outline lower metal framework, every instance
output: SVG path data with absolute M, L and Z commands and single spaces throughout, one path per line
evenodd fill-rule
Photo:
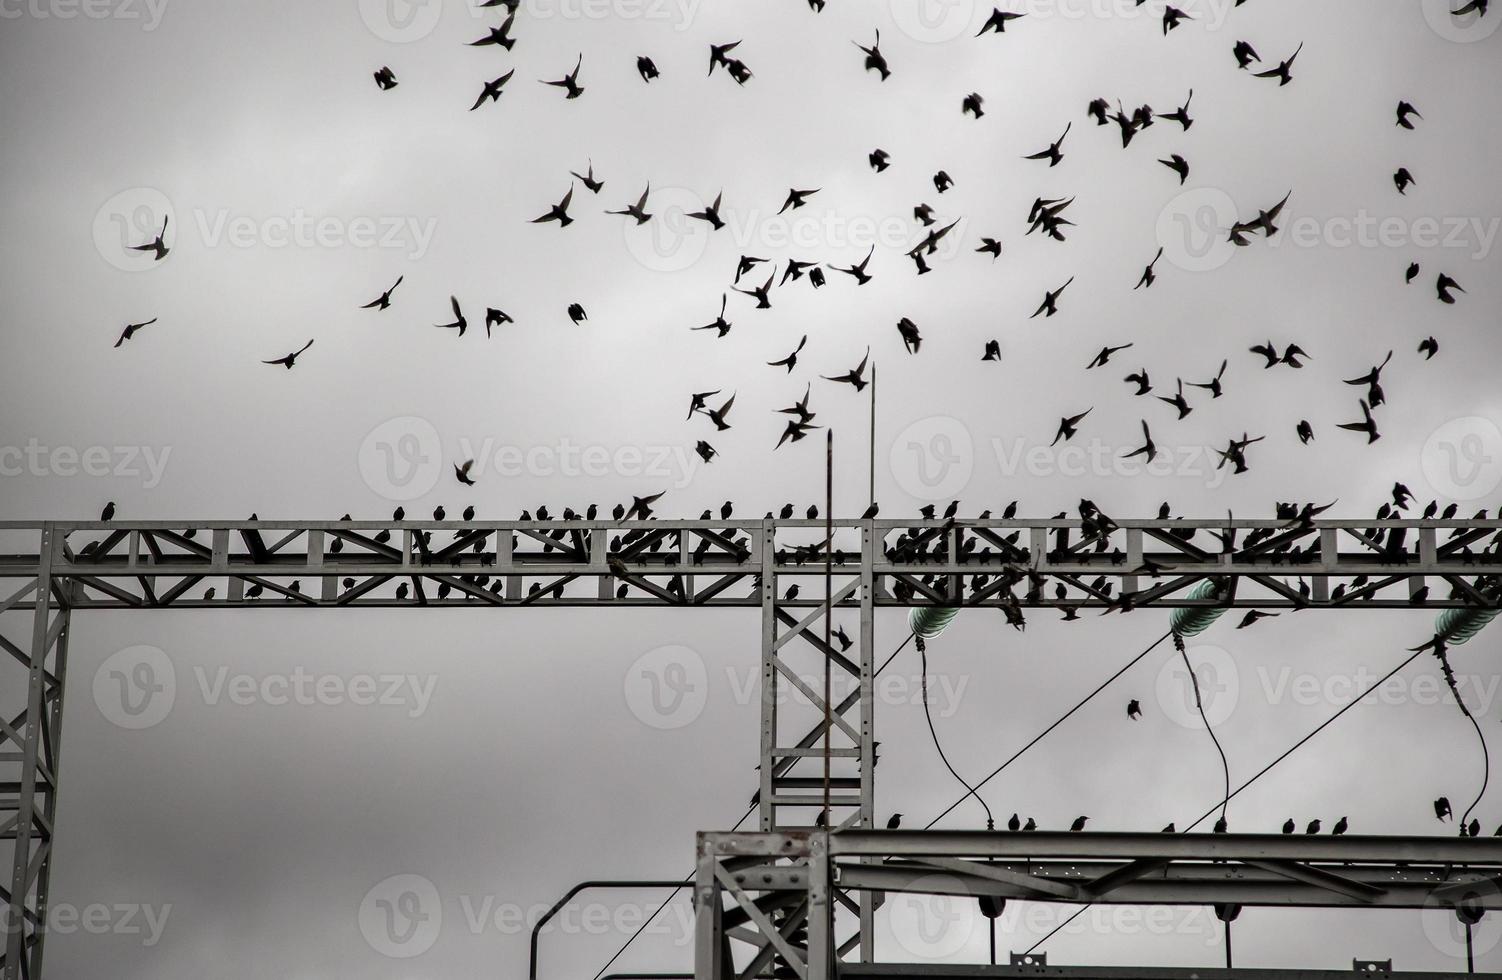
M 1010 967 L 845 963 L 854 942 L 838 925 L 840 910 L 855 911 L 858 894 L 904 893 L 1068 904 L 1317 907 L 1381 909 L 1450 909 L 1473 917 L 1502 908 L 1502 838 L 1312 837 L 1291 836 L 820 830 L 777 833 L 699 834 L 696 884 L 696 980 L 741 980 L 761 976 L 775 958 L 801 980 L 832 980 L 837 977 L 1167 977 L 1176 971 L 1050 968 L 1024 957 Z M 1180 970 L 1181 976 L 1323 976 L 1323 972 Z
M 3 980 L 40 978 L 58 784 L 58 754 L 70 618 L 73 610 L 428 608 L 510 609 L 533 606 L 724 607 L 761 610 L 760 826 L 768 834 L 811 828 L 822 814 L 846 835 L 871 829 L 874 813 L 874 609 L 958 605 L 1001 612 L 1014 627 L 1024 625 L 1023 610 L 1054 609 L 1071 619 L 1084 609 L 1125 613 L 1148 608 L 1327 609 L 1502 608 L 1502 520 L 1112 520 L 1096 513 L 1088 520 L 834 520 L 812 520 L 318 521 L 0 522 L 0 667 L 24 671 L 24 703 L 21 712 L 0 722 L 0 840 L 12 856 L 9 887 L 0 886 L 5 917 Z M 772 909 L 773 932 L 792 934 L 836 905 L 854 912 L 858 925 L 839 947 L 869 961 L 875 899 L 871 888 L 841 886 L 808 893 L 805 903 Z M 898 872 L 871 854 L 864 870 L 838 872 L 853 882 Z M 786 940 L 761 949 L 783 971 Z M 830 778 L 804 764 L 829 758 Z M 821 691 L 826 663 L 839 683 Z M 1214 581 L 1211 599 L 1193 587 Z M 826 608 L 833 642 L 823 638 Z

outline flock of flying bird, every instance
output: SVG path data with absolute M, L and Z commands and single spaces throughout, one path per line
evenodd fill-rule
M 805 279 L 817 290 L 826 284 L 825 269 L 848 277 L 857 288 L 873 281 L 874 244 L 861 261 L 847 266 L 790 257 L 779 273 L 773 259 L 742 254 L 712 321 L 689 328 L 723 338 L 732 331 L 728 294 L 748 296 L 757 311 L 772 308 L 774 291 Z M 1172 122 L 1186 135 L 1194 125 L 1192 88 L 1182 105 L 1166 113 L 1145 104 L 1129 110 L 1102 97 L 1089 102 L 1085 117 L 1101 128 L 1116 124 L 1124 150 L 1158 123 Z M 1153 396 L 1182 420 L 1194 411 L 1185 387 L 1220 398 L 1230 361 L 1226 358 L 1209 381 L 1156 386 L 1145 367 L 1125 376 L 1132 397 Z M 1381 438 L 1375 411 L 1387 402 L 1379 380 L 1393 355 L 1390 351 L 1380 365 L 1346 383 L 1368 389 L 1337 428 L 1363 434 L 1369 443 Z M 720 453 L 709 439 L 732 428 L 729 418 L 737 397 L 718 389 L 691 393 L 688 417 L 702 416 L 714 431 L 696 440 L 695 451 L 707 463 Z M 920 277 L 933 271 L 927 260 L 960 223 L 960 218 L 941 224 L 930 204 L 914 206 L 913 219 L 922 225 L 921 238 L 906 253 Z M 1073 198 L 1036 198 L 1028 212 L 1026 236 L 1039 233 L 1054 241 L 1066 242 Z M 590 160 L 584 173 L 572 169 L 569 190 L 530 222 L 567 228 L 574 220 L 576 185 L 597 196 L 605 186 Z M 1286 87 L 1295 81 L 1294 67 L 1304 45 L 1274 65 L 1253 70 L 1267 64 L 1251 42 L 1238 40 L 1231 51 L 1237 68 Z M 783 418 L 775 448 L 800 441 L 816 429 L 811 381 L 798 401 L 774 412 Z M 1273 238 L 1292 191 L 1280 201 L 1223 231 L 1234 246 L 1249 247 L 1255 235 Z M 481 0 L 480 8 L 505 8 L 504 18 L 469 46 L 513 50 L 519 0 Z M 1301 368 L 1309 355 L 1295 342 L 1269 340 L 1250 349 L 1266 368 Z M 740 86 L 755 75 L 736 54 L 741 41 L 710 44 L 707 74 L 722 68 Z M 869 44 L 856 40 L 864 69 L 884 83 L 894 73 L 876 30 Z M 1244 432 L 1220 452 L 1220 465 L 1246 472 L 1248 449 L 1266 438 Z M 637 197 L 603 213 L 624 217 L 638 225 L 652 221 L 650 182 Z M 868 385 L 869 346 L 851 369 L 819 377 L 860 392 Z M 540 83 L 563 90 L 565 101 L 584 96 L 582 52 L 566 74 Z M 1051 144 L 1022 158 L 1059 167 L 1074 124 L 1070 120 Z M 1073 276 L 1046 291 L 1030 319 L 1059 316 L 1065 291 L 1076 281 Z M 704 223 L 711 235 L 725 228 L 723 190 L 708 205 L 685 216 Z M 470 111 L 499 101 L 517 71 L 513 68 L 484 84 Z M 996 8 L 975 35 L 1005 34 L 1027 15 Z M 923 334 L 918 324 L 906 315 L 895 322 L 905 352 L 914 356 L 923 349 Z M 1062 415 L 1052 444 L 1072 439 L 1095 406 Z M 450 299 L 450 318 L 433 325 L 464 336 L 471 322 L 457 296 Z M 1464 289 L 1451 274 L 1441 271 L 1435 281 L 1438 300 L 1453 305 Z M 131 247 L 160 261 L 169 253 L 167 220 L 152 241 Z M 1154 461 L 1159 451 L 1148 419 L 1142 419 L 1142 445 L 1124 455 Z M 805 333 L 789 353 L 766 362 L 792 375 L 810 338 Z M 790 188 L 778 214 L 803 208 L 822 188 Z M 1423 117 L 1414 104 L 1402 99 L 1396 108 L 1396 126 L 1412 131 Z M 1177 151 L 1158 160 L 1184 184 L 1190 179 L 1191 164 Z M 1164 36 L 1195 17 L 1168 3 L 1161 12 Z M 503 309 L 487 305 L 483 321 L 487 337 L 497 328 L 517 321 Z M 312 338 L 296 350 L 262 362 L 291 370 L 313 345 Z M 960 99 L 960 112 L 978 119 L 985 115 L 983 95 L 971 91 Z M 1158 281 L 1162 247 L 1143 271 L 1134 289 L 1152 288 Z M 651 56 L 637 56 L 636 70 L 645 85 L 663 75 Z M 389 311 L 404 275 L 362 309 Z M 998 260 L 1004 249 L 1001 237 L 981 236 L 974 251 Z M 1112 357 L 1134 346 L 1130 342 L 1103 348 L 1086 369 L 1106 368 Z M 892 166 L 891 154 L 878 147 L 867 156 L 870 167 L 879 174 Z M 1400 167 L 1392 180 L 1403 195 L 1418 182 L 1408 168 Z M 390 91 L 399 85 L 393 70 L 384 66 L 374 76 L 380 90 Z M 127 323 L 116 342 L 117 348 L 157 321 Z M 1293 433 L 1305 445 L 1317 439 L 1313 422 L 1301 418 Z M 985 340 L 980 360 L 1001 361 L 1001 342 L 993 338 Z M 1459 1 L 1455 14 L 1487 13 L 1487 0 Z M 1428 335 L 1416 347 L 1426 361 L 1439 353 L 1439 340 Z M 941 196 L 955 184 L 952 176 L 940 169 L 931 180 Z M 589 320 L 583 304 L 572 302 L 566 312 L 575 325 Z M 1405 283 L 1412 283 L 1423 271 L 1416 261 L 1406 268 Z M 823 0 L 809 0 L 816 14 L 824 8 Z M 760 283 L 759 265 L 770 269 Z

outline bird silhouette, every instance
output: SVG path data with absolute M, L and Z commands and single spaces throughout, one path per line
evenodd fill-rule
M 146 327 L 154 324 L 158 322 L 157 317 L 147 321 L 134 323 L 127 323 L 113 347 L 118 348 L 127 341 L 133 338 L 136 333 Z
M 545 223 L 551 221 L 557 221 L 561 227 L 566 227 L 574 221 L 567 213 L 572 199 L 573 189 L 572 184 L 568 191 L 558 204 L 554 205 L 544 214 L 536 218 L 532 219 L 530 223 Z
M 384 310 L 389 308 L 391 304 L 391 297 L 396 288 L 401 285 L 404 280 L 404 275 L 399 277 L 393 285 L 384 292 L 375 300 L 361 307 L 361 309 L 373 309 Z
M 504 88 L 515 73 L 514 69 L 483 85 L 481 93 L 471 107 L 470 112 L 477 110 L 487 101 L 498 102 Z
M 582 52 L 577 59 L 575 68 L 561 79 L 542 82 L 545 84 L 566 89 L 566 99 L 570 100 L 578 98 L 584 91 L 583 87 L 578 85 L 578 77 L 582 63 Z
M 280 365 L 290 370 L 294 367 L 298 357 L 309 349 L 314 344 L 311 338 L 303 347 L 296 351 L 279 358 L 272 360 L 265 360 L 261 363 L 272 365 Z

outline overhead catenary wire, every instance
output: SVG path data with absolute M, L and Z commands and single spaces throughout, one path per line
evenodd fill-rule
M 994 770 L 971 790 L 962 796 L 929 822 L 923 829 L 930 829 L 967 799 L 972 793 L 976 793 L 1025 753 L 1102 692 L 1112 683 L 1143 659 L 1172 635 L 1171 631 L 1164 634 L 1124 665 Z
M 1188 833 L 1222 808 L 1232 798 L 1238 795 L 1287 758 L 1374 691 L 1418 658 L 1421 651 L 1415 651 L 1381 678 L 1370 685 L 1359 695 L 1352 699 L 1234 790 L 1226 794 L 1225 798 L 1211 807 L 1192 823 L 1178 833 L 1183 834 Z M 1031 953 L 1091 907 L 1093 903 L 1084 904 L 1068 918 L 1028 948 L 1027 953 Z
M 925 719 L 935 748 L 941 760 L 950 773 L 967 791 L 962 800 L 973 795 L 985 812 L 987 829 L 994 829 L 994 818 L 989 806 L 970 784 L 959 773 L 950 762 L 942 747 L 933 722 L 928 696 L 926 642 L 922 636 L 918 636 L 916 645 L 920 656 L 920 686 Z

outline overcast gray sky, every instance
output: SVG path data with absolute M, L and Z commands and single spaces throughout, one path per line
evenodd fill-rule
M 1005 36 L 973 37 L 991 6 L 966 0 L 834 0 L 817 16 L 800 0 L 522 0 L 513 49 L 465 47 L 503 18 L 454 0 L 231 3 L 221 0 L 0 0 L 0 311 L 0 519 L 92 519 L 108 499 L 129 519 L 374 517 L 473 504 L 490 519 L 668 490 L 659 513 L 690 517 L 731 497 L 746 517 L 822 492 L 821 439 L 773 450 L 789 405 L 813 383 L 812 406 L 836 434 L 838 512 L 854 517 L 867 503 L 866 399 L 817 377 L 849 371 L 869 347 L 881 373 L 875 479 L 885 516 L 935 500 L 1048 517 L 1090 496 L 1109 513 L 1270 516 L 1274 500 L 1339 500 L 1334 516 L 1370 516 L 1395 480 L 1469 512 L 1502 503 L 1502 397 L 1497 386 L 1502 129 L 1485 101 L 1502 80 L 1498 18 L 1452 20 L 1442 0 L 1206 0 L 1181 5 L 1195 18 L 1164 38 L 1160 0 L 1022 0 Z M 585 877 L 679 877 L 691 868 L 693 831 L 732 825 L 755 787 L 757 631 L 754 612 L 385 612 L 297 614 L 260 610 L 76 617 L 53 894 L 61 907 L 137 905 L 167 918 L 159 933 L 57 927 L 47 954 L 52 977 L 517 977 L 527 943 L 514 921 Z M 1221 773 L 1164 648 L 985 790 L 992 808 L 1060 828 L 1083 812 L 1102 830 L 1153 830 L 1211 805 Z M 1464 718 L 1438 699 L 1425 661 L 1384 701 L 1355 710 L 1232 805 L 1235 830 L 1349 815 L 1354 833 L 1442 833 L 1429 801 L 1474 797 L 1481 766 Z M 1040 612 L 1017 634 L 991 615 L 964 615 L 930 651 L 945 746 L 961 772 L 984 774 L 1164 629 L 1157 613 L 1062 625 Z M 1242 632 L 1220 624 L 1194 655 L 1224 672 L 1219 729 L 1236 777 L 1246 778 L 1427 635 L 1429 613 L 1287 615 Z M 1238 964 L 1343 967 L 1355 955 L 1416 969 L 1456 967 L 1446 916 L 1249 913 L 1237 925 Z M 955 798 L 914 701 L 917 661 L 899 660 L 878 709 L 878 810 L 921 825 Z M 1106 917 L 1045 947 L 1057 962 L 1219 963 L 1214 918 L 1182 912 L 1164 926 Z M 876 245 L 867 287 L 839 273 L 774 289 L 771 311 L 730 293 L 728 338 L 688 329 L 713 321 L 741 254 L 849 266 Z M 160 649 L 177 677 L 171 712 L 142 729 L 107 711 L 112 656 Z M 547 937 L 548 977 L 592 975 L 658 895 L 601 897 L 615 925 Z M 370 919 L 393 875 L 418 875 L 438 896 L 420 956 L 388 956 Z M 1194 89 L 1191 131 L 1162 119 L 1128 147 L 1084 115 L 1094 97 L 1171 111 Z M 390 704 L 274 703 L 281 684 L 401 676 Z M 704 670 L 691 709 L 660 719 L 642 693 L 642 669 L 666 663 Z M 1489 733 L 1497 720 L 1496 638 L 1484 635 L 1455 656 Z M 1360 417 L 1354 378 L 1393 352 L 1378 444 L 1334 426 Z M 617 965 L 687 969 L 692 955 L 681 914 Z M 1213 376 L 1226 358 L 1225 398 L 1194 391 L 1187 420 L 1120 381 L 1145 366 L 1160 394 Z M 1293 190 L 1279 237 L 1234 250 L 1220 231 Z M 956 228 L 921 279 L 903 253 L 923 234 L 911 210 L 924 201 Z M 1036 196 L 1076 198 L 1065 243 L 1023 234 Z M 1243 38 L 1272 66 L 1304 43 L 1288 88 L 1237 70 L 1230 49 Z M 882 916 L 881 945 L 890 958 L 985 955 L 979 930 L 955 950 L 918 948 Z M 736 393 L 731 432 L 685 416 L 690 391 Z M 1021 906 L 1003 918 L 1003 947 L 1025 948 L 1057 921 Z M 571 227 L 532 224 L 592 161 L 603 191 L 574 186 Z M 753 78 L 704 77 L 709 44 L 735 40 Z M 1266 370 L 1248 347 L 1268 340 L 1308 351 L 1307 367 Z M 1152 472 L 1120 463 L 1146 419 L 1165 458 Z M 1208 452 L 1245 433 L 1266 438 L 1233 477 Z M 1048 451 L 1059 417 L 1095 407 L 1071 445 Z M 172 252 L 159 264 L 126 248 L 152 239 L 165 215 Z M 885 83 L 860 65 L 875 28 L 893 73 Z M 634 201 L 650 180 L 647 227 L 602 213 Z M 684 219 L 723 189 L 725 230 Z M 1502 969 L 1502 924 L 1487 920 L 1481 966 Z M 1056 317 L 1028 320 L 1044 294 L 1074 276 Z M 499 102 L 468 111 L 484 83 L 516 68 Z M 906 315 L 924 332 L 921 354 L 908 356 L 893 325 Z M 439 329 L 454 294 L 471 320 L 464 338 Z M 581 98 L 546 87 L 583 56 Z M 1073 122 L 1061 165 L 1028 161 Z M 905 635 L 894 612 L 877 618 L 880 653 Z M 821 189 L 804 208 L 776 216 L 789 187 Z M 1465 287 L 1454 307 L 1435 301 L 1441 271 Z M 1393 125 L 1399 98 L 1424 113 L 1413 133 Z M 258 363 L 316 341 L 291 372 Z M 764 366 L 809 338 L 793 375 Z M 1176 152 L 1193 167 L 1185 186 L 1156 161 Z M 1130 343 L 1105 369 L 1084 369 L 1101 346 Z M 447 467 L 471 457 L 479 480 L 466 491 Z M 402 275 L 390 311 L 359 311 Z M 1131 290 L 1161 244 L 1156 286 Z M 516 319 L 485 338 L 487 305 Z M 638 54 L 662 69 L 650 86 L 635 75 Z M 1000 259 L 973 253 L 982 235 L 1004 243 Z M 979 121 L 959 112 L 969 92 L 986 98 Z M 706 467 L 691 450 L 704 437 L 722 454 Z M 1401 165 L 1418 179 L 1405 198 L 1391 183 Z M 1476 811 L 1489 832 L 1502 818 L 1492 798 Z M 385 65 L 400 83 L 383 94 L 370 76 Z M 979 826 L 980 814 L 961 808 L 943 826 Z M 865 164 L 877 145 L 893 158 L 882 175 Z M 114 348 L 125 323 L 158 320 Z M 1415 347 L 1432 334 L 1441 353 L 1426 363 Z

